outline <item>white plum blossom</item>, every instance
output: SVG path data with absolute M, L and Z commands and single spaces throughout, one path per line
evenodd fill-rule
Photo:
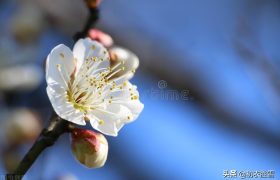
M 50 53 L 47 58 L 46 67 L 47 93 L 53 107 L 55 111 L 61 118 L 79 125 L 85 125 L 88 120 L 93 128 L 107 135 L 116 136 L 123 125 L 136 119 L 141 112 L 144 106 L 139 99 L 139 94 L 135 85 L 133 85 L 128 81 L 131 75 L 127 75 L 135 72 L 135 69 L 129 69 L 124 61 L 120 61 L 111 65 L 108 52 L 99 42 L 87 39 L 81 39 L 74 44 L 73 52 L 63 44 L 56 46 Z M 122 71 L 127 73 L 116 76 Z

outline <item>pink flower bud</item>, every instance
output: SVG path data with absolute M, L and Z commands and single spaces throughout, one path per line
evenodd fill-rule
M 107 158 L 108 150 L 108 143 L 105 137 L 101 134 L 93 131 L 75 128 L 71 133 L 72 141 L 71 140 L 72 152 L 73 154 L 79 162 L 89 168 L 97 168 L 102 167 L 105 163 Z
M 84 0 L 87 4 L 87 6 L 91 8 L 95 8 L 98 7 L 101 2 L 101 0 Z
M 109 47 L 113 45 L 113 40 L 110 35 L 107 34 L 97 29 L 91 29 L 90 31 L 89 29 L 88 36 L 93 40 L 95 40 L 99 42 L 106 47 Z

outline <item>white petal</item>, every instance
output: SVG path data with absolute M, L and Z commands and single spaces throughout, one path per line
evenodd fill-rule
M 130 82 L 126 81 L 126 85 L 124 87 L 122 91 L 113 91 L 107 95 L 107 98 L 113 96 L 112 104 L 118 104 L 126 107 L 129 109 L 133 116 L 131 119 L 131 121 L 135 120 L 139 115 L 142 111 L 144 107 L 144 105 L 140 102 L 139 97 L 139 93 L 137 90 L 137 86 L 131 84 Z M 132 100 L 131 99 L 131 94 L 137 98 Z M 119 99 L 115 101 L 114 100 L 114 99 Z
M 62 44 L 56 46 L 50 53 L 47 58 L 46 65 L 46 79 L 48 84 L 59 83 L 62 87 L 66 88 L 71 75 L 74 72 L 75 68 L 75 64 L 72 52 L 69 48 Z M 58 66 L 60 66 L 61 71 L 59 71 Z
M 52 86 L 48 86 L 47 89 L 47 93 L 50 100 L 53 108 L 59 117 L 61 117 L 61 118 L 79 125 L 84 125 L 87 123 L 84 121 L 84 117 L 83 113 L 75 109 L 72 104 L 67 101 L 66 97 L 66 93 L 63 87 L 58 84 L 52 84 Z
M 103 133 L 104 134 L 112 136 L 117 136 L 118 132 L 118 130 L 116 126 L 117 120 L 117 116 L 113 116 L 110 114 L 99 112 L 101 111 L 93 110 L 95 111 L 91 111 L 88 115 L 89 120 L 90 118 L 90 122 L 93 128 Z
M 113 81 L 114 81 L 117 85 L 122 84 L 128 80 L 133 76 L 133 73 L 128 73 L 126 74 L 125 74 L 119 77 L 114 77 L 113 79 L 109 79 Z
M 111 103 L 107 103 L 105 106 L 101 106 L 89 112 L 89 117 L 92 127 L 107 135 L 117 136 L 118 131 L 127 123 L 134 121 L 139 115 L 143 109 L 144 105 L 140 102 L 138 98 L 131 100 L 131 93 L 136 96 L 139 97 L 139 92 L 138 94 L 137 88 L 128 82 L 126 82 L 126 86 L 122 90 L 110 91 L 105 98 L 105 102 L 111 100 Z
M 77 60 L 77 69 L 76 74 L 81 68 L 81 67 L 85 65 L 85 60 L 89 58 L 96 57 L 100 59 L 101 58 L 103 58 L 104 61 L 101 62 L 101 61 L 94 63 L 94 66 L 97 66 L 93 69 L 106 68 L 110 66 L 109 57 L 109 55 L 106 49 L 103 45 L 96 41 L 94 41 L 89 38 L 84 38 L 86 39 L 82 39 L 78 40 L 74 46 L 73 51 L 74 56 Z
M 123 106 L 119 105 L 112 104 L 103 109 L 96 109 L 91 111 L 88 115 L 89 119 L 90 117 L 90 122 L 93 128 L 107 135 L 113 136 L 117 136 L 118 132 L 123 126 L 124 124 L 128 122 L 128 117 L 132 117 L 130 110 Z
M 131 122 L 138 118 L 138 117 L 142 111 L 144 107 L 144 103 L 143 105 L 139 100 L 132 100 L 132 102 L 126 101 L 122 101 L 124 102 L 120 103 L 121 105 L 127 107 L 130 111 L 132 114 L 132 118 L 131 116 L 130 122 Z

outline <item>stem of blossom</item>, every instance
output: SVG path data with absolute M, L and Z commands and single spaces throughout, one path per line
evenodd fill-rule
M 7 180 L 12 179 L 21 179 L 23 176 L 28 170 L 32 165 L 40 154 L 44 150 L 48 147 L 53 145 L 59 137 L 59 136 L 63 134 L 63 133 L 70 132 L 75 126 L 71 123 L 58 117 L 54 112 L 52 118 L 51 116 L 50 122 L 47 128 L 44 128 L 39 136 L 36 141 L 20 163 L 19 165 L 13 174 L 8 174 L 6 177 Z
M 90 8 L 89 6 L 89 10 L 90 14 L 85 25 L 83 29 L 83 31 L 76 33 L 73 38 L 74 40 L 75 41 L 76 41 L 81 38 L 86 37 L 88 34 L 88 32 L 92 26 L 96 23 L 99 17 L 99 10 L 96 8 Z

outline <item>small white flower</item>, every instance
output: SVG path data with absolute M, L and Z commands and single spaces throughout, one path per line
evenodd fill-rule
M 139 100 L 139 95 L 137 87 L 128 82 L 128 76 L 125 74 L 121 76 L 114 76 L 127 68 L 123 61 L 119 62 L 112 67 L 110 65 L 109 55 L 106 49 L 100 43 L 87 39 L 80 39 L 75 45 L 72 52 L 69 48 L 62 44 L 55 47 L 48 56 L 46 68 L 47 92 L 50 100 L 55 111 L 61 118 L 80 125 L 85 125 L 89 120 L 93 128 L 107 135 L 117 136 L 118 131 L 123 127 L 123 125 L 136 119 L 142 110 L 144 106 Z M 131 69 L 130 73 L 135 71 L 135 69 Z

